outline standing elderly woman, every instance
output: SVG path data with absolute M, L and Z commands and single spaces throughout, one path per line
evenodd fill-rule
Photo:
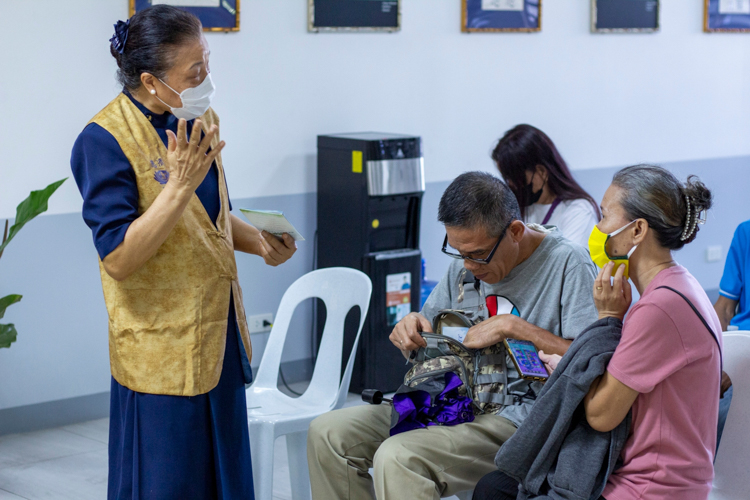
M 281 240 L 263 233 L 230 214 L 231 208 L 220 154 L 225 144 L 219 137 L 218 118 L 209 105 L 214 90 L 209 68 L 209 50 L 198 18 L 177 8 L 160 5 L 140 11 L 127 22 L 118 22 L 110 51 L 117 61 L 123 91 L 89 122 L 74 144 L 71 167 L 84 200 L 82 216 L 94 234 L 109 320 L 110 363 L 112 372 L 109 450 L 109 499 L 225 499 L 254 498 L 244 388 L 251 381 L 250 344 L 234 256 L 234 250 L 260 255 L 268 265 L 277 265 L 289 259 L 297 248 L 288 234 Z

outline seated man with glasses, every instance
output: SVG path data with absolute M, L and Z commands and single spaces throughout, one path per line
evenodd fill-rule
M 389 339 L 408 358 L 410 351 L 426 345 L 419 332 L 430 332 L 432 318 L 442 309 L 463 309 L 474 321 L 483 319 L 468 331 L 464 343 L 469 348 L 485 348 L 509 338 L 528 340 L 547 353 L 564 354 L 574 338 L 598 318 L 592 295 L 596 272 L 586 250 L 564 238 L 556 228 L 523 224 L 515 195 L 502 181 L 485 172 L 467 172 L 455 179 L 442 195 L 437 216 L 447 232 L 442 251 L 455 259 L 428 299 L 421 313 L 411 313 L 397 324 Z M 478 414 L 473 421 L 452 426 L 432 426 L 390 436 L 391 405 L 358 406 L 330 412 L 314 420 L 308 432 L 308 460 L 313 496 L 315 500 L 373 498 L 373 489 L 378 499 L 435 499 L 472 489 L 483 475 L 496 469 L 492 461 L 500 446 L 509 438 L 524 419 L 542 385 L 519 378 L 512 364 L 508 363 L 509 390 L 514 402 L 492 414 Z M 374 478 L 367 472 L 373 466 Z

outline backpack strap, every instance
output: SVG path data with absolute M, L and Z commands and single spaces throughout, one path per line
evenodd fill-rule
M 717 336 L 708 324 L 705 319 L 694 305 L 684 294 L 673 288 L 668 286 L 660 286 L 655 289 L 667 289 L 672 291 L 682 297 L 692 309 L 699 318 L 709 332 L 716 343 L 719 349 L 721 368 L 722 373 L 723 371 L 723 357 L 720 343 Z
M 492 403 L 499 404 L 505 406 L 510 406 L 514 404 L 514 397 L 508 394 L 490 393 L 485 392 L 477 394 L 476 399 L 480 403 Z
M 479 362 L 478 367 L 482 367 L 497 364 L 501 364 L 506 360 L 504 352 L 499 354 L 491 354 L 481 355 L 479 358 Z
M 514 404 L 514 398 L 509 394 L 507 365 L 506 356 L 504 352 L 497 354 L 488 354 L 479 356 L 475 368 L 475 377 L 474 384 L 503 383 L 503 390 L 502 394 L 492 393 L 478 393 L 477 398 L 480 403 L 497 403 L 506 406 Z M 496 365 L 501 364 L 502 373 L 498 374 L 478 374 L 480 368 L 491 365 Z

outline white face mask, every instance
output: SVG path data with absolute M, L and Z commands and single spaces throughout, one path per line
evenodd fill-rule
M 183 106 L 178 108 L 173 108 L 157 97 L 162 103 L 169 107 L 173 115 L 179 119 L 191 120 L 203 115 L 209 108 L 212 96 L 216 91 L 209 72 L 201 84 L 196 87 L 188 88 L 179 93 L 174 90 L 167 84 L 160 79 L 161 82 L 180 97 Z

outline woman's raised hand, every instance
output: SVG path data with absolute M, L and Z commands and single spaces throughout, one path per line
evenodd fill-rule
M 632 293 L 631 286 L 628 280 L 624 278 L 624 272 L 625 266 L 620 264 L 616 271 L 613 280 L 612 278 L 613 262 L 609 262 L 600 271 L 595 281 L 593 293 L 595 305 L 598 311 L 600 319 L 607 317 L 614 317 L 622 320 L 629 309 L 632 299 Z
M 181 118 L 178 123 L 178 128 L 176 136 L 171 130 L 167 130 L 168 140 L 168 150 L 166 162 L 169 173 L 168 185 L 172 185 L 180 191 L 191 195 L 203 181 L 212 164 L 225 145 L 223 140 L 216 147 L 206 154 L 214 137 L 218 132 L 219 128 L 214 123 L 201 141 L 202 123 L 200 119 L 195 119 L 189 141 L 186 134 L 187 122 Z

